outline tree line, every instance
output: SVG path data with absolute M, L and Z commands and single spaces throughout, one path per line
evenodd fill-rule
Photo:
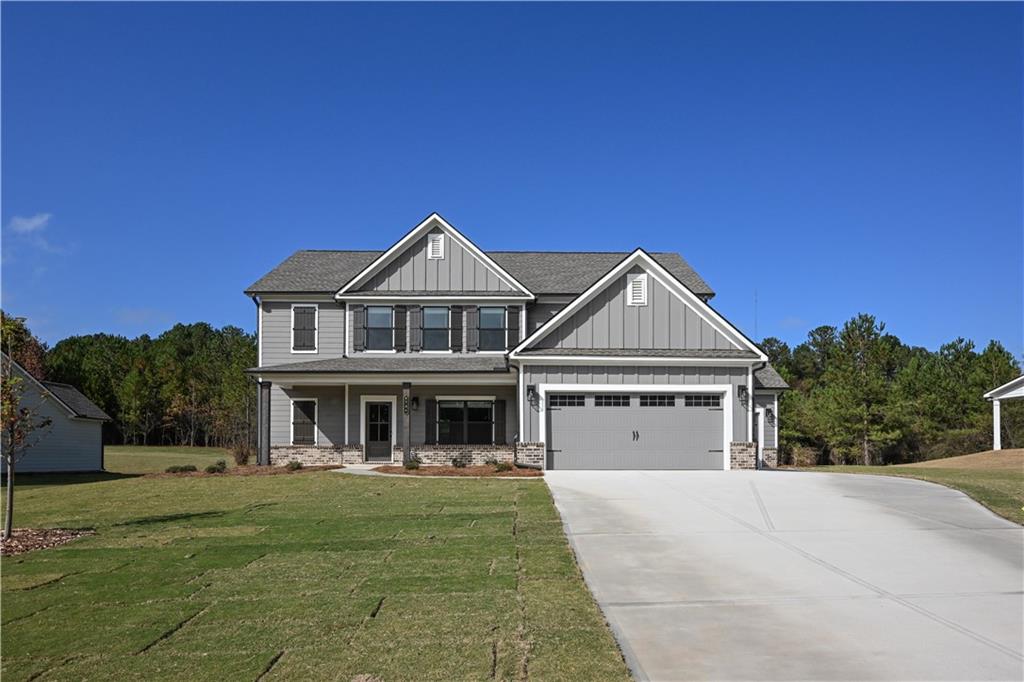
M 206 323 L 177 324 L 154 339 L 145 334 L 133 339 L 107 333 L 74 336 L 61 340 L 51 348 L 39 341 L 21 321 L 4 315 L 3 350 L 36 378 L 71 384 L 111 416 L 112 422 L 104 427 L 104 441 L 109 444 L 213 446 L 226 447 L 254 443 L 256 430 L 256 386 L 243 371 L 257 364 L 256 337 L 232 325 L 217 329 Z
M 840 327 L 820 326 L 810 331 L 806 341 L 793 348 L 776 338 L 765 338 L 760 345 L 776 368 L 793 389 L 783 393 L 780 405 L 780 447 L 785 462 L 801 464 L 854 463 L 869 464 L 900 463 L 971 453 L 992 448 L 992 407 L 981 395 L 1021 374 L 1020 366 L 1012 354 L 994 339 L 979 353 L 972 342 L 959 337 L 934 351 L 905 345 L 871 315 L 859 314 Z M 1002 412 L 1003 447 L 1024 447 L 1024 400 L 1004 404 Z

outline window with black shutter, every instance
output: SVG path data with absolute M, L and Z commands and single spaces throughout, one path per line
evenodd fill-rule
M 393 319 L 393 310 L 391 306 L 366 306 L 365 346 L 367 350 L 395 350 L 395 339 Z
M 292 306 L 292 350 L 296 352 L 308 352 L 317 350 L 317 308 L 314 304 L 306 306 Z
M 292 445 L 316 445 L 316 430 L 317 404 L 315 400 L 293 400 L 292 405 Z
M 506 307 L 479 307 L 479 350 L 488 351 L 498 351 L 506 349 Z
M 429 351 L 446 351 L 451 349 L 449 326 L 449 308 L 440 306 L 424 306 L 422 310 L 422 350 Z

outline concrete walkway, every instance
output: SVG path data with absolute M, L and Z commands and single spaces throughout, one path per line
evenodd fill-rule
M 1024 528 L 999 518 L 957 491 L 922 482 L 888 477 L 790 472 L 550 472 L 546 477 L 588 583 L 609 620 L 637 678 L 659 680 L 1019 680 L 1024 678 Z

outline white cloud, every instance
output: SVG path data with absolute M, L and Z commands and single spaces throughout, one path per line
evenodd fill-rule
M 8 224 L 8 229 L 15 233 L 26 234 L 36 232 L 46 228 L 52 216 L 50 213 L 38 213 L 31 217 L 15 216 L 11 218 Z

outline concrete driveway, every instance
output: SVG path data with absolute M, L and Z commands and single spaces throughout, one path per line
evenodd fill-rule
M 641 472 L 549 471 L 546 477 L 589 585 L 610 622 L 636 678 L 658 680 L 882 680 L 1019 680 L 1024 678 L 1024 583 L 1024 529 L 997 517 L 959 492 L 928 483 L 887 477 L 795 472 Z

